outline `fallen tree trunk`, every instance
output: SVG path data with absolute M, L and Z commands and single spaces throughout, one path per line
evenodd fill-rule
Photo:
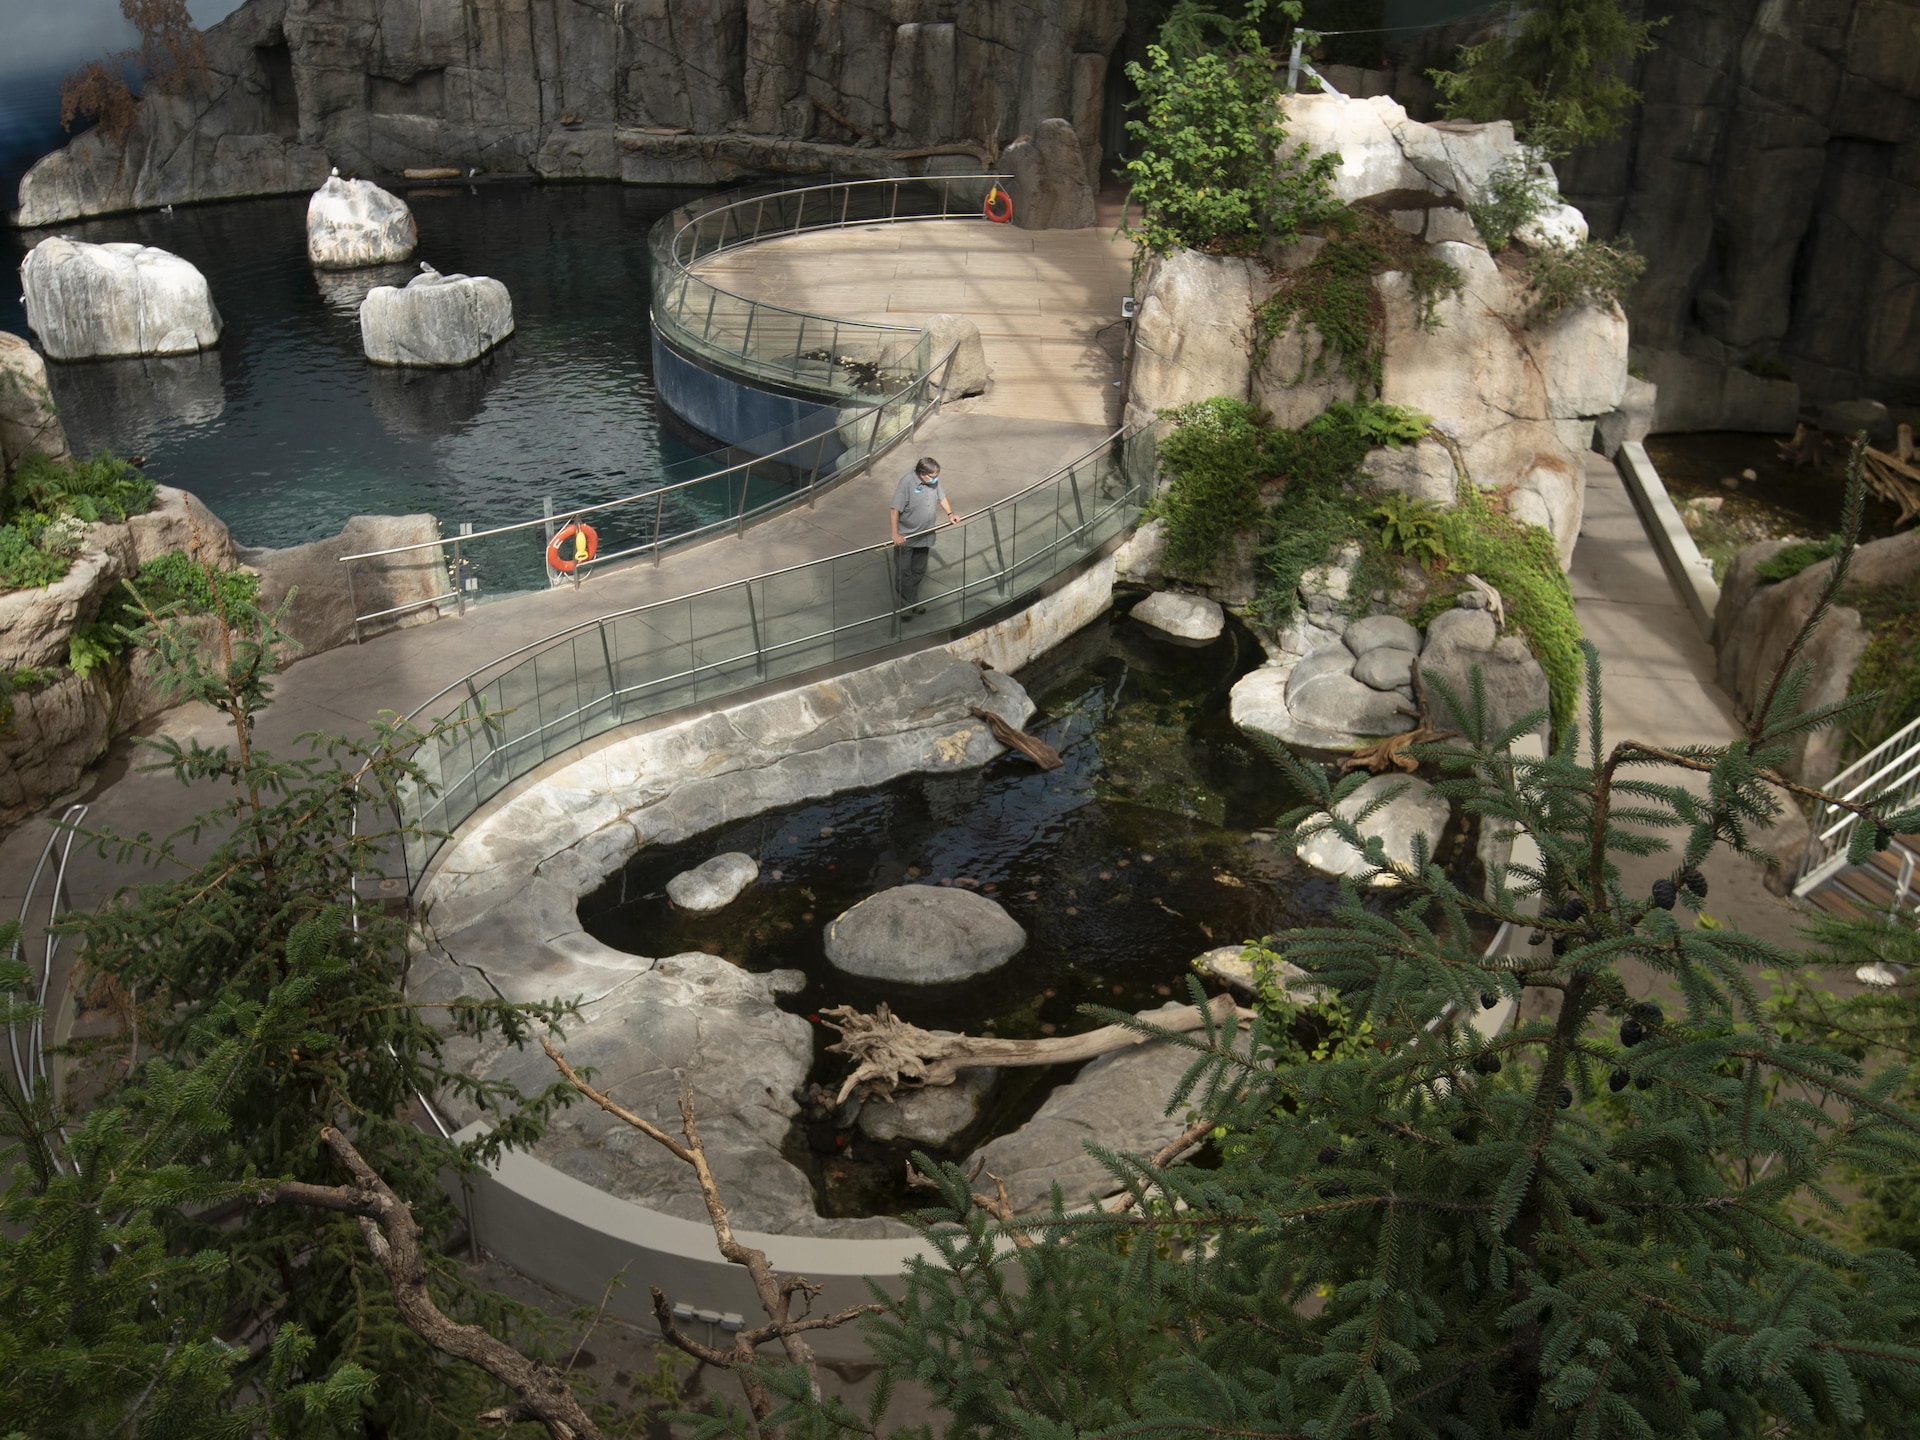
M 849 1005 L 821 1010 L 821 1020 L 842 1035 L 828 1050 L 851 1057 L 856 1067 L 838 1091 L 836 1103 L 843 1103 L 851 1096 L 891 1098 L 896 1089 L 951 1085 L 961 1069 L 1074 1063 L 1149 1042 L 1153 1037 L 1117 1023 L 1074 1036 L 1029 1040 L 935 1034 L 901 1020 L 882 1002 L 870 1016 Z M 1254 1012 L 1237 1006 L 1230 995 L 1215 996 L 1204 1012 L 1196 1007 L 1138 1012 L 1136 1017 L 1167 1031 L 1183 1033 L 1203 1029 L 1210 1019 L 1216 1026 L 1231 1017 L 1250 1020 Z

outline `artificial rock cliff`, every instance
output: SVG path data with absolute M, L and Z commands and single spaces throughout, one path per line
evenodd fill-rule
M 643 182 L 708 183 L 757 172 L 889 171 L 888 150 L 972 142 L 991 151 L 1054 117 L 1069 117 L 1085 149 L 1096 146 L 1110 56 L 1125 29 L 1125 0 L 250 0 L 207 33 L 208 77 L 183 92 L 149 97 L 123 144 L 90 132 L 39 163 L 21 182 L 18 224 L 35 227 L 128 208 L 316 188 L 333 164 L 349 175 L 431 167 Z
M 1867 395 L 1892 403 L 1920 403 L 1920 3 L 1908 0 L 1653 0 L 1644 11 L 1669 17 L 1633 79 L 1645 98 L 1622 135 L 1559 166 L 1564 189 L 1600 238 L 1629 234 L 1651 263 L 1628 304 L 1636 350 L 1654 358 L 1647 373 L 1689 360 L 1734 371 L 1790 372 L 1805 402 Z

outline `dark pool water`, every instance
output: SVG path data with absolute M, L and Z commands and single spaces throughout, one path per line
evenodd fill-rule
M 1829 445 L 1820 463 L 1796 467 L 1782 456 L 1778 442 L 1786 437 L 1738 432 L 1709 432 L 1649 437 L 1645 446 L 1671 495 L 1681 504 L 1699 497 L 1723 499 L 1717 513 L 1722 525 L 1734 528 L 1746 543 L 1788 535 L 1825 536 L 1837 528 L 1845 496 L 1844 449 L 1836 444 Z M 1891 534 L 1896 511 L 1869 496 L 1862 525 L 1866 539 Z M 1741 478 L 1748 468 L 1756 472 L 1754 481 Z M 1737 486 L 1723 483 L 1738 478 Z
M 1028 728 L 1061 750 L 1064 768 L 1044 774 L 1014 755 L 965 774 L 915 777 L 756 817 L 674 846 L 644 851 L 579 905 L 585 929 L 612 946 L 653 956 L 702 949 L 758 971 L 797 967 L 808 975 L 807 989 L 781 1003 L 806 1016 L 838 1003 L 869 1010 L 882 1001 L 924 1027 L 1029 1038 L 1078 1032 L 1101 1023 L 1076 1012 L 1085 1003 L 1138 1011 L 1184 994 L 1190 960 L 1203 952 L 1326 918 L 1339 890 L 1273 841 L 1272 822 L 1299 802 L 1285 773 L 1240 736 L 1226 714 L 1230 684 L 1263 659 L 1257 641 L 1237 626 L 1204 650 L 1172 644 L 1128 619 L 1107 618 L 1019 675 L 1041 709 Z M 939 988 L 890 985 L 841 975 L 824 960 L 823 929 L 834 917 L 875 892 L 906 883 L 967 884 L 999 901 L 1029 933 L 1028 947 L 1001 969 L 973 981 Z M 908 1146 L 878 1146 L 817 1113 L 794 1157 L 812 1160 L 823 1214 L 863 1214 L 925 1205 L 898 1186 Z M 761 879 L 728 909 L 710 918 L 678 914 L 664 898 L 668 879 L 716 853 L 737 850 L 757 856 Z M 949 1148 L 954 1159 L 1024 1121 L 1064 1074 L 1039 1069 L 1005 1072 L 980 1121 Z M 820 1030 L 815 1080 L 834 1085 L 845 1070 Z
M 305 195 L 189 207 L 75 223 L 60 232 L 90 241 L 138 240 L 176 252 L 203 270 L 227 327 L 220 346 L 196 357 L 52 365 L 51 386 L 76 450 L 145 454 L 149 477 L 198 492 L 245 544 L 283 546 L 333 535 L 351 514 L 433 512 L 449 535 L 465 520 L 478 528 L 540 516 L 543 495 L 561 508 L 640 491 L 671 466 L 707 452 L 712 444 L 662 431 L 651 373 L 647 233 L 654 221 L 695 192 L 661 187 L 494 183 L 408 190 L 421 235 L 419 257 L 442 270 L 497 276 L 512 294 L 517 333 L 478 365 L 450 371 L 395 370 L 368 365 L 361 350 L 356 311 L 371 284 L 404 282 L 416 267 L 323 274 L 308 267 L 304 247 Z M 35 235 L 0 232 L 0 259 L 16 267 Z M 26 333 L 17 286 L 4 291 L 0 325 Z M 525 546 L 537 563 L 539 540 Z

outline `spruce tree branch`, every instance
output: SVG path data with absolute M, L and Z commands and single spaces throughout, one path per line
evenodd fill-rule
M 486 1371 L 516 1396 L 516 1403 L 480 1417 L 501 1422 L 528 1420 L 542 1424 L 552 1440 L 602 1440 L 602 1434 L 559 1371 L 522 1353 L 479 1327 L 454 1322 L 439 1309 L 426 1284 L 427 1268 L 419 1230 L 408 1205 L 397 1196 L 340 1131 L 329 1125 L 321 1129 L 321 1139 L 353 1178 L 352 1184 L 334 1187 L 294 1181 L 283 1181 L 260 1193 L 259 1204 L 287 1203 L 357 1216 L 369 1249 L 389 1280 L 396 1308 L 409 1328 L 434 1349 Z

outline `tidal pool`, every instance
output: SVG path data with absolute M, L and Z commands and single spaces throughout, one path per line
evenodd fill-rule
M 1226 707 L 1231 683 L 1263 660 L 1259 643 L 1235 621 L 1212 646 L 1186 647 L 1112 614 L 1019 674 L 1040 709 L 1027 728 L 1059 749 L 1065 766 L 1047 774 L 1013 754 L 964 775 L 920 776 L 758 816 L 670 847 L 644 850 L 579 904 L 583 928 L 608 945 L 649 956 L 704 949 L 753 970 L 800 969 L 807 985 L 781 1003 L 810 1018 L 838 1003 L 869 1010 L 881 1002 L 922 1027 L 1023 1038 L 1079 1032 L 1101 1023 L 1076 1010 L 1091 1002 L 1133 1012 L 1184 997 L 1193 957 L 1327 918 L 1339 886 L 1298 860 L 1270 826 L 1300 800 L 1285 771 L 1233 728 Z M 963 885 L 996 900 L 1029 932 L 1028 946 L 998 971 L 938 988 L 891 984 L 842 975 L 824 958 L 824 926 L 872 893 L 909 883 Z M 882 1145 L 856 1133 L 847 1116 L 816 1106 L 788 1156 L 814 1174 L 821 1215 L 897 1213 L 926 1203 L 901 1183 L 910 1144 Z M 745 851 L 761 863 L 760 879 L 722 913 L 703 917 L 676 912 L 664 896 L 669 878 L 724 851 Z M 1071 1068 L 1005 1070 L 977 1121 L 938 1153 L 956 1159 L 1025 1121 Z M 846 1070 L 826 1049 L 835 1034 L 817 1026 L 814 1081 L 832 1088 Z M 1473 849 L 1456 825 L 1442 842 L 1443 863 L 1470 866 Z

